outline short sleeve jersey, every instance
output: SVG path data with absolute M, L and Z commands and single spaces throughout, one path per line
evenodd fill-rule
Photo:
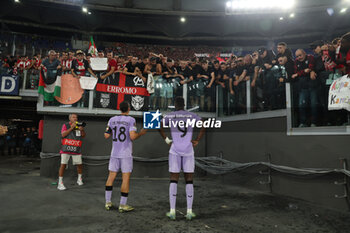
M 132 157 L 132 142 L 130 138 L 130 132 L 132 131 L 136 131 L 136 122 L 134 118 L 130 116 L 127 116 L 121 115 L 119 116 L 115 116 L 110 119 L 107 126 L 106 133 L 108 133 L 112 135 L 113 144 L 112 148 L 111 157 L 119 158 L 123 158 Z
M 184 156 L 190 156 L 194 155 L 194 152 L 192 142 L 193 129 L 192 125 L 188 124 L 186 128 L 186 121 L 192 121 L 194 123 L 202 119 L 198 115 L 184 110 L 179 110 L 181 111 L 176 111 L 168 114 L 162 119 L 163 127 L 169 127 L 171 132 L 172 139 L 173 141 L 170 149 L 170 153 L 179 155 Z M 182 125 L 178 122 L 184 122 L 184 125 Z

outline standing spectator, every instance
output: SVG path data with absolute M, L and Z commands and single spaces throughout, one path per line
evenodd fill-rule
M 278 63 L 271 69 L 272 72 L 274 77 L 274 81 L 272 85 L 271 95 L 270 97 L 272 105 L 272 110 L 278 109 L 282 109 L 286 107 L 286 106 L 285 85 L 287 77 L 286 64 L 287 66 L 288 60 L 287 56 L 283 55 L 284 56 L 279 56 L 277 60 Z
M 224 62 L 222 62 L 220 66 L 220 77 L 217 81 L 217 83 L 222 87 L 222 91 L 223 97 L 222 95 L 223 101 L 223 113 L 228 116 L 229 115 L 231 115 L 231 108 L 229 105 L 230 101 L 229 100 L 231 99 L 230 92 L 233 89 L 228 85 L 233 82 L 228 81 L 231 79 L 230 75 L 230 71 L 227 67 L 227 64 Z
M 168 108 L 168 106 L 172 105 L 172 101 L 174 96 L 174 78 L 176 78 L 178 74 L 176 69 L 174 66 L 174 61 L 170 59 L 167 59 L 167 61 L 164 72 L 163 73 L 163 88 L 162 88 L 160 93 L 161 99 L 161 106 L 164 110 Z
M 346 70 L 347 75 L 348 74 L 350 74 L 350 32 L 349 32 L 342 36 L 341 41 L 341 46 L 340 50 L 344 55 L 345 53 L 345 60 L 344 58 Z
M 71 51 L 72 52 L 68 52 L 68 60 L 73 61 L 76 57 L 75 58 L 75 53 Z
M 337 64 L 335 62 L 335 48 L 331 45 L 319 40 L 314 42 L 310 44 L 310 48 L 312 49 L 315 54 L 315 68 L 316 76 L 319 81 L 319 102 L 321 107 L 322 119 L 322 124 L 325 125 L 332 124 L 331 122 L 334 118 L 334 114 L 328 111 L 328 100 L 329 88 L 333 80 L 333 78 L 337 77 L 336 72 L 336 68 Z
M 138 58 L 136 57 L 132 57 L 131 61 L 127 63 L 125 67 L 124 68 L 123 73 L 126 75 L 131 75 L 135 76 L 137 74 L 135 73 L 139 73 L 140 70 L 139 69 L 138 65 L 137 61 L 138 63 Z
M 117 68 L 117 63 L 115 59 L 113 57 L 113 51 L 111 51 L 107 53 L 107 59 L 108 64 L 107 73 L 104 74 L 100 76 L 100 80 L 104 80 L 103 83 L 107 82 L 106 81 L 105 79 L 107 78 L 114 79 L 114 74 Z M 104 56 L 103 51 L 99 52 L 99 58 L 103 58 Z M 108 80 L 107 81 L 108 83 Z
M 271 70 L 271 69 L 274 65 L 276 63 L 275 58 L 275 56 L 272 50 L 268 50 L 265 48 L 260 48 L 258 51 L 260 60 L 257 62 L 261 63 L 259 64 L 262 69 L 262 74 L 261 72 L 262 77 L 263 85 L 264 110 L 271 110 L 273 107 L 271 101 L 271 86 L 275 79 Z
M 147 75 L 148 73 L 146 69 L 145 71 L 146 66 L 149 64 L 149 60 L 148 56 L 144 56 L 141 63 L 140 61 L 138 64 L 138 66 L 139 68 L 144 75 Z
M 150 59 L 150 63 L 147 65 L 145 69 L 147 69 L 154 77 L 154 81 L 155 91 L 150 97 L 150 105 L 152 109 L 156 109 L 159 108 L 160 103 L 157 102 L 159 102 L 160 94 L 160 85 L 162 81 L 162 77 L 160 76 L 162 73 L 162 69 L 161 64 L 157 63 L 157 58 L 155 57 L 151 57 Z
M 247 69 L 245 66 L 244 58 L 240 55 L 237 59 L 236 64 L 237 62 L 236 70 L 232 77 L 234 81 L 233 83 L 235 94 L 235 113 L 238 114 L 242 114 L 246 112 L 246 88 L 247 72 L 248 74 Z
M 44 60 L 43 61 L 40 68 L 47 72 L 46 73 L 46 75 L 43 75 L 44 82 L 47 85 L 54 85 L 61 69 L 61 64 L 59 60 L 57 58 L 56 53 L 53 49 L 48 52 L 49 57 Z M 45 95 L 44 96 L 45 105 L 49 105 L 50 103 L 51 102 L 55 100 L 53 94 L 49 94 L 45 92 L 41 94 Z M 46 72 L 41 72 L 43 74 Z
M 37 53 L 33 58 L 32 63 L 32 68 L 31 73 L 29 77 L 30 77 L 30 88 L 32 89 L 36 89 L 38 88 L 39 80 L 39 67 L 40 67 L 42 62 L 41 58 L 41 54 Z
M 210 96 L 208 96 L 206 92 L 207 86 L 211 81 L 211 69 L 209 69 L 209 65 L 207 61 L 206 60 L 202 60 L 201 63 L 201 68 L 198 74 L 197 73 L 198 84 L 197 95 L 200 99 L 200 110 L 202 111 L 206 111 L 204 110 L 210 111 L 211 106 L 209 104 L 211 103 Z
M 277 50 L 278 52 L 276 56 L 276 60 L 278 60 L 279 57 L 286 57 L 287 59 L 287 61 L 283 66 L 288 74 L 290 74 L 289 78 L 293 74 L 294 68 L 294 62 L 293 55 L 291 49 L 288 48 L 286 43 L 284 42 L 279 42 L 277 46 Z
M 64 52 L 62 52 L 61 67 L 62 65 L 62 75 L 66 74 L 70 74 L 71 73 L 72 63 L 72 59 L 71 61 L 68 57 L 68 53 Z
M 317 107 L 318 103 L 318 89 L 317 85 L 316 74 L 314 71 L 315 63 L 313 55 L 307 55 L 303 49 L 298 49 L 296 52 L 295 70 L 295 74 L 292 75 L 292 79 L 296 79 L 297 81 L 298 95 L 299 101 L 298 105 L 299 109 L 299 127 L 307 127 L 307 111 L 310 107 L 311 111 L 311 126 L 315 127 L 317 123 L 318 111 Z
M 103 50 L 99 50 L 98 52 L 98 56 L 96 57 L 100 58 L 104 58 L 104 51 Z M 113 52 L 112 53 L 113 55 Z
M 90 76 L 90 75 L 96 78 L 97 80 L 97 77 L 90 67 L 89 62 L 85 59 L 84 58 L 84 53 L 80 50 L 79 49 L 76 53 L 77 59 L 73 60 L 72 64 L 72 68 L 71 71 L 74 77 L 79 78 L 82 76 Z M 82 107 L 88 107 L 89 93 L 87 90 L 84 90 L 83 96 L 80 104 L 81 104 Z
M 188 84 L 188 92 L 190 99 L 189 97 L 190 102 L 189 102 L 191 107 L 199 106 L 199 98 L 197 95 L 198 84 L 197 75 L 199 74 L 201 67 L 197 62 L 197 58 L 193 58 L 190 63 L 189 69 L 190 68 L 192 72 L 192 79 Z
M 19 77 L 19 84 L 20 88 L 25 88 L 24 77 L 25 73 L 24 71 L 26 70 L 27 64 L 26 56 L 24 55 L 23 54 L 15 65 L 13 72 L 13 73 L 18 75 Z

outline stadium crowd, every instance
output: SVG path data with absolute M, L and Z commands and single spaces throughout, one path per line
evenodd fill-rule
M 328 89 L 334 79 L 350 73 L 350 32 L 339 38 L 335 38 L 332 42 L 316 41 L 309 45 L 314 54 L 307 54 L 304 49 L 297 49 L 294 54 L 283 41 L 277 44 L 276 53 L 272 50 L 261 48 L 244 56 L 237 56 L 233 54 L 229 57 L 223 59 L 216 56 L 216 50 L 209 51 L 204 49 L 196 51 L 189 48 L 182 49 L 163 46 L 163 47 L 141 45 L 127 46 L 123 45 L 98 51 L 98 57 L 107 57 L 109 66 L 107 72 L 98 79 L 103 79 L 118 72 L 140 76 L 145 82 L 149 73 L 154 75 L 156 93 L 151 95 L 150 104 L 151 109 L 159 108 L 164 109 L 173 104 L 174 97 L 183 94 L 183 85 L 187 84 L 188 107 L 199 107 L 200 111 L 216 111 L 216 100 L 218 96 L 225 115 L 241 114 L 246 113 L 247 81 L 251 87 L 251 112 L 281 109 L 286 108 L 285 83 L 290 82 L 292 86 L 292 99 L 296 122 L 299 127 L 343 124 L 346 113 L 332 114 L 328 111 Z M 13 73 L 22 76 L 24 70 L 28 71 L 29 77 L 26 84 L 26 88 L 36 89 L 38 87 L 39 69 L 46 57 L 37 54 L 31 58 L 24 56 L 6 56 L 1 59 L 1 73 Z M 51 51 L 52 59 L 59 61 L 59 69 L 64 73 L 71 73 L 78 77 L 74 72 L 79 70 L 84 65 L 88 70 L 88 63 L 92 55 L 81 52 L 66 51 L 60 52 Z M 196 57 L 195 52 L 211 54 L 207 57 Z

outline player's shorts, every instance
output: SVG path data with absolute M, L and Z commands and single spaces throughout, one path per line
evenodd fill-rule
M 82 155 L 80 154 L 63 154 L 65 153 L 61 154 L 61 164 L 68 164 L 70 157 L 72 157 L 73 165 L 78 165 L 82 164 Z
M 183 156 L 175 154 L 170 153 L 169 156 L 169 172 L 172 173 L 180 173 L 181 171 L 181 170 L 185 173 L 194 173 L 195 165 L 195 160 L 194 155 L 188 156 Z
M 162 87 L 160 91 L 160 97 L 169 98 L 173 98 L 173 87 L 172 82 L 165 81 L 164 83 L 163 81 Z
M 115 172 L 119 172 L 121 170 L 122 173 L 131 173 L 133 169 L 133 159 L 132 157 L 122 158 L 117 158 L 111 157 L 109 163 L 109 171 Z

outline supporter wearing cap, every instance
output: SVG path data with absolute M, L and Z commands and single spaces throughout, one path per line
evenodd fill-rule
M 72 68 L 71 70 L 74 77 L 79 78 L 82 76 L 88 76 L 92 75 L 93 77 L 97 78 L 97 77 L 90 67 L 88 60 L 87 61 L 84 57 L 84 52 L 80 50 L 79 50 L 77 51 L 76 52 L 76 57 L 77 57 L 72 63 Z M 89 106 L 88 105 L 88 102 L 89 94 L 87 90 L 85 90 L 83 96 L 81 100 L 81 104 L 85 107 Z
M 76 57 L 77 57 L 72 63 L 72 70 L 71 70 L 74 77 L 76 77 L 81 78 L 79 77 L 84 76 L 88 75 L 88 71 L 93 77 L 97 78 L 96 76 L 90 67 L 88 60 L 84 59 L 84 52 L 80 50 L 77 50 L 76 53 Z

